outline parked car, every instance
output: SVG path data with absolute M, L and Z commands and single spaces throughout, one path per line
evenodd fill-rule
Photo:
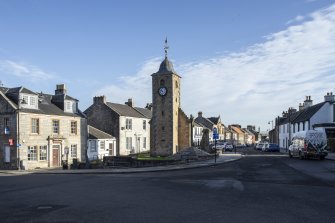
M 289 147 L 289 157 L 297 156 L 301 159 L 316 158 L 323 160 L 328 154 L 327 150 L 326 149 L 327 143 L 327 139 L 326 134 L 324 130 L 306 130 L 308 131 L 303 131 L 297 132 L 293 135 L 292 142 L 292 143 Z
M 226 144 L 224 150 L 225 151 L 233 151 L 234 148 L 232 144 Z
M 273 143 L 268 143 L 264 144 L 264 145 L 262 149 L 262 151 L 267 152 L 279 152 L 280 150 L 278 145 Z
M 225 148 L 226 143 L 218 143 L 220 144 L 216 144 L 216 147 L 217 151 L 221 151 L 220 150 L 223 152 Z M 214 149 L 215 147 L 215 146 L 213 147 Z
M 255 148 L 257 150 L 262 150 L 262 148 L 264 144 L 265 143 L 258 143 Z
M 216 152 L 220 151 L 220 149 L 223 153 L 225 146 L 226 143 L 224 142 L 217 142 L 215 146 L 215 144 L 211 144 L 210 147 L 214 153 L 215 148 L 216 148 Z

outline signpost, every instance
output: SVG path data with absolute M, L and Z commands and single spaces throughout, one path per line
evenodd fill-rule
M 215 156 L 215 165 L 216 163 L 216 158 L 217 152 L 216 147 L 217 139 L 219 139 L 219 135 L 216 127 L 214 127 L 213 130 L 213 136 L 214 142 Z

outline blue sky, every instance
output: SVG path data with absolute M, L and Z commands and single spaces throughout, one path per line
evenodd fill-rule
M 205 116 L 220 116 L 224 124 L 239 123 L 243 125 L 253 124 L 265 130 L 269 128 L 268 121 L 272 120 L 284 110 L 291 106 L 296 107 L 303 101 L 306 95 L 311 95 L 315 103 L 322 102 L 324 93 L 334 91 L 335 73 L 335 8 L 334 1 L 326 0 L 243 0 L 173 1 L 148 0 L 98 1 L 69 0 L 39 1 L 1 0 L 0 5 L 0 79 L 6 87 L 24 86 L 34 91 L 53 93 L 56 84 L 65 83 L 70 95 L 80 100 L 80 107 L 83 111 L 91 104 L 93 96 L 105 94 L 110 102 L 123 103 L 130 97 L 134 99 L 137 106 L 142 106 L 151 101 L 151 74 L 157 71 L 160 63 L 164 56 L 163 46 L 166 35 L 169 41 L 169 58 L 173 61 L 176 71 L 182 78 L 182 108 L 186 113 L 195 115 L 201 110 Z

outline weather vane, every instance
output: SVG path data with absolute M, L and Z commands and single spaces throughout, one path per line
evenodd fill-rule
M 168 50 L 169 48 L 167 38 L 166 36 L 164 49 L 165 53 L 165 57 L 167 57 Z

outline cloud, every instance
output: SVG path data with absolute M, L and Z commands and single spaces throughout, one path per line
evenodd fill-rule
M 306 95 L 312 95 L 315 103 L 321 102 L 324 94 L 334 89 L 335 77 L 335 4 L 308 15 L 309 21 L 303 21 L 306 16 L 301 16 L 294 19 L 301 24 L 291 25 L 284 30 L 268 35 L 263 42 L 253 45 L 241 52 L 233 52 L 201 61 L 194 61 L 183 64 L 174 63 L 176 72 L 182 76 L 182 97 L 181 102 L 183 110 L 188 114 L 195 114 L 202 110 L 205 116 L 221 115 L 221 119 L 225 124 L 238 123 L 243 125 L 254 124 L 261 126 L 264 130 L 270 127 L 267 122 L 272 120 L 284 110 L 291 106 L 296 107 L 303 101 Z M 122 77 L 117 85 L 113 84 L 102 89 L 99 93 L 110 95 L 109 101 L 121 100 L 125 101 L 127 97 L 134 97 L 141 103 L 151 101 L 151 79 L 150 74 L 158 70 L 161 59 L 154 58 L 145 62 L 137 74 Z
M 148 103 L 152 102 L 151 95 L 151 74 L 155 73 L 158 69 L 160 62 L 160 58 L 153 58 L 144 62 L 138 72 L 134 75 L 123 75 L 117 80 L 113 80 L 118 84 L 108 84 L 95 92 L 92 96 L 103 95 L 107 96 L 107 100 L 112 102 L 121 103 L 125 102 L 129 98 L 133 98 L 134 102 L 135 102 L 135 106 L 143 107 Z
M 289 25 L 296 22 L 300 22 L 304 20 L 306 18 L 303 16 L 299 15 L 297 16 L 293 19 L 288 21 L 286 24 Z
M 53 78 L 54 78 L 54 75 L 44 71 L 40 68 L 36 66 L 30 64 L 22 63 L 15 62 L 11 60 L 0 60 L 0 71 L 3 73 L 9 75 L 7 76 L 13 75 L 19 77 L 25 78 L 31 80 L 31 81 L 46 80 Z

